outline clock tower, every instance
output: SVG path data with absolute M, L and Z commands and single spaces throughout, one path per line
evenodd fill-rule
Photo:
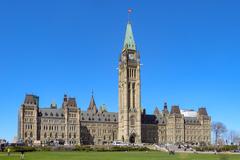
M 132 26 L 130 22 L 128 22 L 126 29 L 124 44 L 122 51 L 119 58 L 119 70 L 118 74 L 119 78 L 118 86 L 119 106 L 118 121 L 119 125 L 118 132 L 118 139 L 124 142 L 137 143 L 141 143 L 141 91 L 140 68 L 140 55 L 137 51 L 136 46 L 134 39 L 132 30 Z

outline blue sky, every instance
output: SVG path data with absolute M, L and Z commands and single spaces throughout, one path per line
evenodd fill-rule
M 0 107 L 1 111 L 0 122 L 0 138 L 11 140 L 13 136 L 17 134 L 17 113 L 26 93 L 33 93 L 40 96 L 40 105 L 47 108 L 54 99 L 60 107 L 64 93 L 77 98 L 78 106 L 85 111 L 89 103 L 92 89 L 93 89 L 97 105 L 106 104 L 109 111 L 118 111 L 118 73 L 116 69 L 118 65 L 118 57 L 122 49 L 127 19 L 127 10 L 130 6 L 133 10 L 131 18 L 135 40 L 141 55 L 142 67 L 141 73 L 142 83 L 142 105 L 146 108 L 148 113 L 152 113 L 156 105 L 162 109 L 165 100 L 170 105 L 178 104 L 182 108 L 191 108 L 196 109 L 201 106 L 206 106 L 213 121 L 223 121 L 228 128 L 239 131 L 240 83 L 240 22 L 239 1 L 206 0 L 196 1 L 189 0 L 177 1 L 171 0 L 167 1 L 153 0 L 123 0 L 119 1 L 111 0 L 73 0 L 69 1 L 55 0 L 43 0 L 39 1 L 25 0 L 0 0 Z

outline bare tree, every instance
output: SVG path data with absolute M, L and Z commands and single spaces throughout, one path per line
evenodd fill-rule
M 240 144 L 240 134 L 235 131 L 231 131 L 230 130 L 229 135 L 231 142 L 231 144 L 238 145 Z
M 228 132 L 228 139 L 231 144 L 234 144 L 234 139 L 236 138 L 237 134 L 235 131 L 231 130 Z
M 219 122 L 213 122 L 212 125 L 212 130 L 215 135 L 215 144 L 218 144 L 218 142 L 223 134 L 227 132 L 227 128 L 226 127 L 223 123 Z

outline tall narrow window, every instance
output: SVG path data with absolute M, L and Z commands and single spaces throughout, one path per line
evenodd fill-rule
M 135 118 L 136 117 L 132 116 L 130 118 L 130 125 L 133 126 L 135 125 Z
M 44 138 L 47 138 L 47 134 L 45 132 L 44 134 Z
M 131 83 L 129 81 L 128 86 L 128 107 L 130 107 L 131 93 Z
M 135 107 L 135 83 L 132 84 L 133 94 L 133 107 Z

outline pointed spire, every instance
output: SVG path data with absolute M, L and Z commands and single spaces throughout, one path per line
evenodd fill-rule
M 124 44 L 123 48 L 127 48 L 132 50 L 136 50 L 136 46 L 133 35 L 131 23 L 129 21 L 126 28 L 126 30 Z
M 90 102 L 88 109 L 88 111 L 90 111 L 96 113 L 98 112 L 98 110 L 95 103 L 94 97 L 92 94 Z
M 159 109 L 158 108 L 157 106 L 154 111 L 154 115 L 159 115 L 160 113 Z

